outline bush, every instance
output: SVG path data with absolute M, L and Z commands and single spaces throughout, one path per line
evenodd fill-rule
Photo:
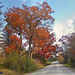
M 54 59 L 54 57 L 50 57 L 49 59 L 48 57 L 48 61 L 54 61 L 59 60 L 55 57 Z
M 10 69 L 18 71 L 26 72 L 30 72 L 31 71 L 36 70 L 36 67 L 32 59 L 28 58 L 28 56 L 23 56 L 19 58 L 17 54 L 10 54 L 12 55 L 8 55 L 5 60 L 4 65 L 4 67 Z
M 73 55 L 70 55 L 70 58 L 67 54 L 65 55 L 64 56 L 64 63 L 72 66 L 73 67 L 75 67 L 75 59 Z
M 63 63 L 66 63 L 67 65 L 68 61 L 68 56 L 66 55 L 64 55 L 64 58 Z
M 37 59 L 40 60 L 40 61 L 44 66 L 46 62 L 46 59 L 40 55 L 34 53 L 33 56 L 32 54 L 33 59 Z
M 71 57 L 70 61 L 71 59 L 71 63 L 72 67 L 75 67 L 75 58 L 73 57 Z
M 0 68 L 4 68 L 4 58 L 2 57 L 0 57 Z
M 67 60 L 68 65 L 71 65 L 71 58 L 68 58 L 68 62 Z
M 21 71 L 26 72 L 28 72 L 36 70 L 36 67 L 34 61 L 33 63 L 33 59 L 31 59 L 27 56 L 23 56 L 21 59 Z
M 4 68 L 4 62 L 5 58 L 4 57 L 4 53 L 2 51 L 0 54 L 0 68 Z
M 38 70 L 39 69 L 40 69 L 44 67 L 44 66 L 41 61 L 42 60 L 37 59 L 33 59 L 33 61 L 35 64 Z
M 10 54 L 12 55 L 8 55 L 5 60 L 4 65 L 4 67 L 10 69 L 20 71 L 20 60 L 17 54 Z

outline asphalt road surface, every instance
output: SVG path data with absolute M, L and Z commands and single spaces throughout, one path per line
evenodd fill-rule
M 56 61 L 51 64 L 53 65 L 50 65 L 44 68 L 33 73 L 29 73 L 26 75 L 75 75 L 75 72 L 72 71 L 65 67 L 57 61 Z

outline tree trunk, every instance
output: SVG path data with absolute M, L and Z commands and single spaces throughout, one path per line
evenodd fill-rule
M 31 57 L 31 40 L 29 43 L 29 55 L 28 53 L 30 59 Z
M 20 55 L 22 51 L 22 34 L 20 34 L 20 38 L 21 42 L 19 50 L 19 57 L 20 59 Z
M 21 48 L 22 46 L 22 33 L 20 36 L 21 44 Z
M 31 57 L 32 48 L 31 50 L 32 39 L 33 35 L 32 35 L 29 40 L 30 40 L 29 43 L 29 54 L 28 55 L 30 59 Z

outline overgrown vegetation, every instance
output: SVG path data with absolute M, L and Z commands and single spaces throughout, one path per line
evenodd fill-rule
M 46 65 L 50 65 L 53 61 L 57 61 L 59 59 L 55 57 L 51 57 L 47 60 L 46 61 Z
M 3 44 L 4 45 L 0 48 L 3 48 L 2 52 L 3 51 L 3 55 L 1 57 L 0 68 L 4 68 L 9 69 L 15 71 L 13 70 L 20 72 L 30 72 L 35 70 L 39 68 L 43 67 L 43 65 L 41 65 L 41 63 L 44 64 L 46 64 L 46 60 L 53 55 L 54 52 L 54 55 L 56 50 L 55 45 L 52 44 L 54 43 L 56 39 L 55 38 L 55 34 L 51 31 L 53 30 L 51 24 L 54 23 L 54 19 L 51 15 L 51 13 L 55 13 L 54 12 L 51 7 L 50 7 L 46 1 L 41 4 L 38 3 L 38 6 L 31 6 L 29 7 L 25 5 L 21 6 L 24 8 L 15 7 L 11 8 L 8 8 L 7 12 L 4 13 L 4 17 L 7 25 L 5 27 L 2 31 L 4 32 L 3 35 L 3 41 L 1 41 Z M 39 56 L 39 60 L 37 56 L 36 60 L 37 59 L 38 59 L 37 61 L 37 62 L 36 63 L 35 58 L 33 61 L 33 58 L 30 56 L 33 54 L 35 53 L 36 57 L 37 55 Z M 28 45 L 28 48 L 29 47 L 27 52 L 25 49 Z M 36 65 L 38 61 L 39 62 L 40 66 Z M 26 42 L 24 43 L 21 42 L 24 40 L 26 40 Z M 2 53 L 1 51 L 0 54 L 2 54 Z M 1 21 L 0 23 L 2 24 Z M 24 53 L 25 52 L 27 53 Z
M 73 67 L 75 67 L 75 33 L 71 33 L 71 34 L 64 36 L 60 39 L 60 40 L 64 46 L 65 48 L 65 50 L 62 55 L 64 59 L 63 58 L 63 63 L 70 65 Z
M 4 61 L 4 62 L 5 63 L 0 66 L 4 66 L 4 68 L 11 69 L 12 70 L 24 72 L 28 72 L 36 70 L 37 68 L 34 62 L 33 63 L 33 59 L 31 59 L 27 56 L 25 56 L 25 55 L 20 58 L 22 59 L 19 58 L 17 54 L 13 54 L 6 56 L 6 57 Z
M 73 67 L 75 67 L 75 57 L 70 57 L 67 55 L 62 56 L 64 57 L 64 59 L 63 63 L 70 65 Z

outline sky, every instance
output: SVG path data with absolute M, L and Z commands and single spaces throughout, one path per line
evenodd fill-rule
M 56 13 L 51 14 L 53 15 L 51 16 L 55 18 L 54 27 L 54 31 L 56 35 L 57 41 L 59 41 L 57 40 L 63 36 L 61 35 L 66 35 L 70 33 L 74 32 L 73 21 L 74 23 L 75 17 L 75 0 L 1 0 L 0 1 L 2 1 L 2 4 L 0 4 L 4 6 L 2 10 L 4 12 L 8 10 L 5 8 L 9 7 L 7 8 L 12 7 L 13 7 L 13 6 L 22 8 L 23 3 L 24 4 L 28 6 L 33 6 L 37 4 L 39 2 L 40 3 L 44 3 L 42 2 L 46 1 L 55 12 Z

